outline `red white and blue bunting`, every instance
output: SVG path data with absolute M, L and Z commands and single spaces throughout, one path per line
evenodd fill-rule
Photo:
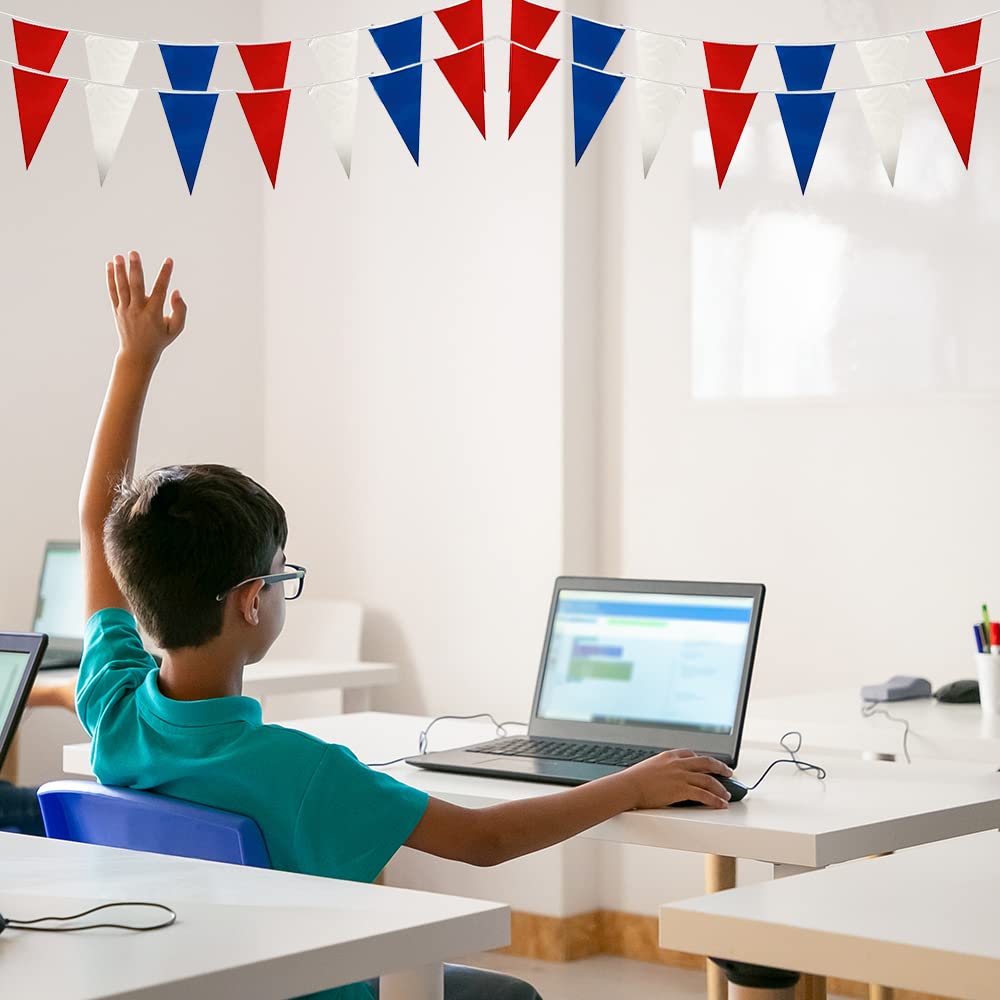
M 702 96 L 719 186 L 723 185 L 758 97 L 773 95 L 800 188 L 805 193 L 835 100 L 853 93 L 890 183 L 894 185 L 905 116 L 912 86 L 926 84 L 966 169 L 970 163 L 982 69 L 1000 58 L 980 60 L 979 45 L 983 19 L 880 38 L 805 45 L 737 44 L 690 39 L 599 22 L 524 0 L 512 0 L 508 35 L 484 35 L 484 0 L 467 0 L 401 21 L 319 37 L 259 43 L 171 44 L 72 31 L 10 17 L 17 60 L 10 62 L 26 168 L 30 167 L 69 83 L 84 89 L 100 184 L 105 182 L 142 90 L 155 90 L 189 191 L 193 192 L 220 96 L 235 94 L 271 185 L 276 185 L 292 93 L 305 92 L 313 101 L 346 174 L 350 177 L 360 86 L 370 85 L 414 163 L 419 165 L 425 67 L 436 66 L 480 135 L 486 139 L 486 45 L 495 43 L 510 48 L 507 136 L 511 140 L 561 62 L 568 68 L 572 91 L 575 162 L 579 164 L 626 83 L 635 103 L 642 169 L 648 176 L 679 109 L 694 92 Z M 211 87 L 220 46 L 229 44 L 238 52 L 250 86 L 227 90 Z M 156 45 L 169 87 L 128 86 L 139 48 Z M 855 87 L 827 87 L 828 71 L 838 49 L 854 49 L 866 78 Z M 746 89 L 747 77 L 761 49 L 773 49 L 782 79 L 773 89 Z M 307 85 L 288 87 L 286 78 L 292 46 L 309 50 L 319 78 Z M 907 70 L 916 37 L 924 36 L 942 72 L 908 79 Z M 71 38 L 83 44 L 88 76 L 59 75 L 54 71 Z M 433 17 L 451 47 L 427 59 L 424 26 Z M 369 73 L 359 73 L 359 42 L 367 36 L 385 67 Z M 681 78 L 695 48 L 703 57 L 704 79 L 694 84 Z M 566 46 L 552 29 L 562 17 L 566 23 Z M 625 64 L 631 72 L 608 69 Z

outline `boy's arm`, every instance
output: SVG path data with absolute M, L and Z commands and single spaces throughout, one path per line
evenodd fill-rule
M 431 854 L 476 865 L 491 866 L 557 844 L 623 812 L 639 808 L 655 808 L 690 800 L 715 808 L 725 808 L 730 796 L 713 775 L 731 777 L 732 771 L 721 762 L 685 751 L 674 751 L 657 755 L 621 772 L 563 792 L 477 809 L 459 807 L 431 797 L 426 811 L 405 845 Z
M 106 265 L 109 296 L 113 305 L 119 337 L 119 348 L 89 454 L 80 494 L 79 509 L 85 619 L 106 607 L 129 608 L 107 564 L 103 542 L 104 522 L 111 508 L 117 483 L 133 472 L 141 418 L 148 387 L 162 351 L 182 332 L 187 309 L 178 291 L 173 291 L 170 316 L 163 314 L 173 264 L 169 257 L 164 263 L 148 298 L 139 254 L 131 252 L 128 268 L 120 255 Z

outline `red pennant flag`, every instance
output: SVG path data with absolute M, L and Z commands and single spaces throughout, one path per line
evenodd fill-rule
M 273 187 L 275 187 L 290 97 L 290 90 L 273 90 L 261 93 L 241 93 L 237 95 L 254 138 Z
M 484 40 L 483 0 L 466 0 L 468 1 L 434 12 L 457 48 L 464 49 Z
M 35 73 L 12 67 L 16 97 L 18 108 L 26 168 L 29 166 L 67 84 L 67 79 Z
M 981 66 L 966 72 L 928 79 L 927 84 L 931 92 L 966 167 L 969 163 L 981 75 Z
M 485 61 L 483 43 L 473 47 L 435 60 L 442 73 L 478 128 L 484 139 L 486 138 L 485 112 Z
M 757 95 L 753 93 L 742 93 L 706 90 L 704 96 L 708 121 L 717 170 L 718 181 L 721 188 L 742 135 Z
M 516 44 L 536 49 L 558 16 L 559 11 L 537 5 L 526 0 L 512 0 L 511 21 L 511 40 Z
M 708 71 L 710 86 L 717 89 L 728 90 L 737 90 L 741 89 L 757 48 L 756 44 L 746 45 L 704 42 L 703 44 Z
M 511 137 L 554 70 L 560 60 L 512 44 L 510 58 L 510 94 L 509 137 Z
M 57 29 L 12 19 L 18 64 L 46 73 L 50 72 L 68 34 L 67 30 Z
M 982 19 L 946 28 L 927 31 L 927 36 L 946 74 L 963 68 L 973 66 L 977 59 Z
M 291 42 L 281 42 L 279 43 L 247 44 L 238 44 L 237 47 L 247 71 L 252 87 L 256 90 L 276 90 L 284 87 Z

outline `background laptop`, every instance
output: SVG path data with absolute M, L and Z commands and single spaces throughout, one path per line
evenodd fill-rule
M 42 669 L 78 667 L 82 656 L 85 621 L 84 617 L 82 567 L 79 542 L 47 541 L 39 582 L 32 631 L 49 635 L 49 644 L 41 665 Z
M 0 633 L 0 767 L 2 767 L 19 722 L 46 646 L 46 635 L 15 633 Z
M 672 582 L 563 577 L 556 580 L 527 737 L 506 737 L 452 751 L 430 753 L 408 759 L 409 764 L 431 769 L 577 785 L 612 773 L 666 749 L 686 748 L 736 766 L 765 590 L 760 584 Z

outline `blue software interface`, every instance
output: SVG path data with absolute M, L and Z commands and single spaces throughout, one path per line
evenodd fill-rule
M 653 726 L 721 733 L 732 732 L 750 632 L 753 598 L 581 591 L 561 590 L 553 622 L 537 714 L 544 719 Z

